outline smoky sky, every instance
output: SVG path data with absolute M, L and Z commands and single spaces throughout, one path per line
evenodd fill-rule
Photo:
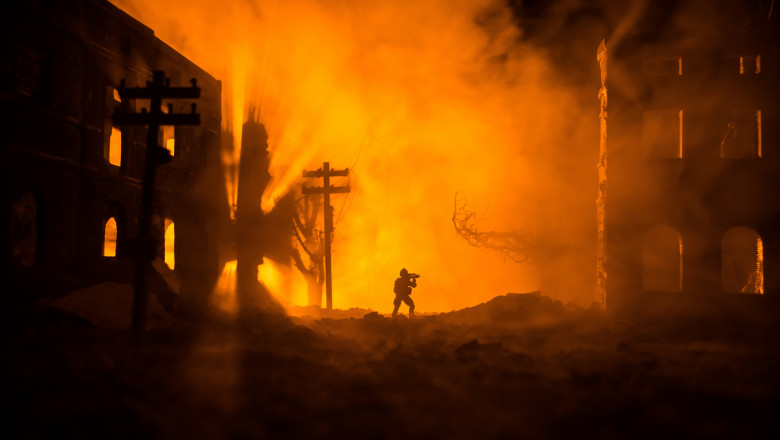
M 422 275 L 417 310 L 445 311 L 478 303 L 504 293 L 540 290 L 553 297 L 590 304 L 595 283 L 596 212 L 599 106 L 597 95 L 600 85 L 596 49 L 605 37 L 616 51 L 625 36 L 653 28 L 660 44 L 693 44 L 715 32 L 693 19 L 707 16 L 717 23 L 730 3 L 688 2 L 488 1 L 365 2 L 304 0 L 287 2 L 140 1 L 124 0 L 114 3 L 151 28 L 157 36 L 223 81 L 223 128 L 236 138 L 233 150 L 222 154 L 228 168 L 240 157 L 240 127 L 253 108 L 255 119 L 267 126 L 273 179 L 261 202 L 266 212 L 290 189 L 301 184 L 301 170 L 318 168 L 327 160 L 336 168 L 352 168 L 351 176 L 336 184 L 350 184 L 352 193 L 333 200 L 338 218 L 334 240 L 334 306 L 391 309 L 391 284 L 401 266 Z M 547 249 L 544 264 L 516 264 L 486 250 L 471 247 L 457 236 L 450 221 L 456 192 L 465 193 L 471 209 L 479 214 L 481 231 L 517 231 L 536 235 Z M 283 303 L 302 303 L 306 284 L 293 270 L 280 265 L 264 271 L 279 280 L 275 293 Z

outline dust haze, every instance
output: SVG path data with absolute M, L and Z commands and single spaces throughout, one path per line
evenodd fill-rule
M 138 297 L 125 274 L 134 256 L 133 229 L 125 233 L 120 217 L 100 201 L 76 205 L 60 220 L 69 194 L 81 188 L 101 188 L 114 177 L 126 191 L 128 207 L 137 201 L 138 180 L 105 164 L 100 139 L 66 146 L 95 156 L 89 164 L 73 159 L 75 177 L 58 180 L 63 159 L 2 142 L 0 154 L 10 177 L 30 169 L 55 190 L 11 205 L 19 212 L 49 198 L 51 213 L 38 215 L 57 227 L 56 259 L 39 260 L 34 214 L 7 223 L 33 239 L 6 306 L 0 308 L 0 408 L 10 422 L 0 425 L 0 438 L 777 438 L 779 307 L 772 267 L 779 204 L 752 200 L 772 195 L 760 189 L 776 167 L 770 148 L 744 162 L 723 157 L 734 121 L 722 117 L 722 109 L 749 104 L 750 95 L 731 103 L 720 93 L 736 81 L 776 78 L 777 41 L 763 42 L 765 77 L 738 76 L 758 69 L 757 54 L 730 53 L 730 34 L 744 25 L 775 26 L 774 1 L 115 0 L 114 4 L 154 31 L 155 35 L 198 66 L 178 58 L 166 69 L 201 68 L 222 82 L 221 162 L 215 156 L 192 155 L 210 166 L 193 186 L 193 199 L 230 204 L 176 218 L 175 235 L 154 262 L 159 286 L 150 287 L 144 328 L 132 312 Z M 322 185 L 301 175 L 326 163 L 351 174 L 332 185 L 350 185 L 351 193 L 334 195 L 333 310 L 308 305 L 307 284 L 287 254 L 285 229 L 302 185 Z M 237 295 L 237 278 L 252 273 L 256 254 L 237 258 L 240 244 L 253 243 L 253 230 L 237 236 L 221 230 L 221 252 L 202 249 L 217 241 L 217 217 L 196 218 L 212 209 L 227 219 L 237 201 L 242 140 L 268 135 L 271 182 L 260 198 L 264 174 L 253 174 L 256 206 L 243 232 L 261 225 L 280 232 L 266 235 L 258 277 L 289 313 L 274 313 Z M 75 30 L 95 30 L 109 17 L 128 26 L 136 25 L 102 0 L 79 0 L 90 12 L 76 11 L 62 28 L 52 25 L 41 37 L 60 61 L 87 48 L 87 57 L 105 57 L 106 69 L 138 74 L 155 66 L 107 58 L 113 47 L 85 32 L 81 46 L 57 49 Z M 662 86 L 680 79 L 701 79 L 685 95 L 685 136 L 681 134 L 683 108 L 673 107 L 671 123 L 648 131 L 642 118 L 647 103 L 671 90 Z M 401 267 L 422 276 L 412 294 L 418 313 L 412 319 L 402 304 L 399 316 L 388 316 Z M 57 23 L 48 12 L 52 2 L 17 3 L 11 17 L 39 25 Z M 52 125 L 49 108 L 0 96 L 6 116 L 22 107 L 34 123 Z M 105 277 L 32 283 L 50 263 Z M 162 43 L 141 32 L 112 29 L 94 34 L 153 39 L 135 55 L 155 59 Z M 734 238 L 741 274 L 727 279 L 721 244 Z M 609 300 L 598 294 L 597 259 L 608 253 Z M 645 160 L 647 146 L 655 135 L 674 148 L 658 161 Z M 197 108 L 217 108 L 218 85 L 212 77 Z M 110 100 L 115 78 L 105 74 L 90 87 Z M 492 251 L 481 238 L 527 247 Z M 459 234 L 453 215 L 467 215 L 470 234 Z M 607 253 L 597 247 L 604 223 L 611 240 Z M 764 127 L 765 145 L 776 145 L 778 130 Z M 89 250 L 78 266 L 67 246 Z M 87 76 L 102 64 L 70 64 Z M 707 63 L 729 62 L 731 79 Z M 606 221 L 597 217 L 609 181 Z M 82 238 L 68 223 L 91 222 Z M 763 243 L 756 230 L 766 239 L 767 282 L 764 290 Z M 26 36 L 9 23 L 4 32 L 23 41 Z M 101 132 L 83 122 L 70 133 Z M 644 69 L 673 67 L 664 75 L 647 75 Z M 224 181 L 224 197 L 205 187 Z M 252 151 L 262 171 L 266 150 Z M 764 109 L 767 122 L 778 108 L 774 101 Z M 159 204 L 164 210 L 176 202 L 179 192 Z M 251 271 L 242 272 L 237 261 L 250 261 Z M 109 236 L 106 218 L 118 217 Z

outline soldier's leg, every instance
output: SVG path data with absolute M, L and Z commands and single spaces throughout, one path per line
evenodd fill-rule
M 412 317 L 414 316 L 415 305 L 412 299 L 413 298 L 406 296 L 408 297 L 404 298 L 404 302 L 409 306 L 409 316 Z
M 401 300 L 400 298 L 396 297 L 393 303 L 394 304 L 394 308 L 392 314 L 393 318 L 394 317 L 396 316 L 402 301 Z

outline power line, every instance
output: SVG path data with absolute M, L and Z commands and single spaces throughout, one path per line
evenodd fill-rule
M 352 180 L 350 177 L 349 187 L 351 188 L 350 197 L 345 198 L 344 202 L 343 202 L 336 220 L 334 226 L 338 225 L 339 221 L 348 213 L 356 196 L 357 188 L 358 186 L 357 181 L 357 177 L 358 176 L 354 175 L 354 185 L 352 184 Z M 349 200 L 349 204 L 347 207 L 345 212 L 344 207 L 347 203 Z M 351 170 L 352 174 L 354 174 L 354 170 Z
M 338 223 L 348 212 L 356 196 L 357 182 L 357 175 L 354 176 L 354 186 L 352 186 L 352 176 L 347 174 L 348 184 L 353 190 L 351 193 L 351 199 L 349 196 L 343 201 L 341 206 L 336 220 L 333 227 L 335 227 Z M 349 169 L 354 175 L 354 170 L 358 162 L 362 155 L 362 152 L 367 142 L 369 136 L 370 135 L 366 134 L 363 139 L 357 156 L 353 164 Z M 346 212 L 344 212 L 344 208 L 347 203 L 348 200 L 350 205 L 346 207 Z M 340 183 L 344 178 L 343 176 L 337 183 Z

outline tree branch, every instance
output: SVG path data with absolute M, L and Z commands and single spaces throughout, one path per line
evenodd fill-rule
M 472 246 L 498 251 L 503 258 L 508 258 L 518 263 L 533 262 L 538 254 L 538 243 L 534 236 L 513 231 L 504 232 L 496 231 L 480 232 L 478 228 L 479 221 L 473 211 L 468 210 L 465 195 L 460 191 L 455 193 L 454 209 L 452 220 L 457 234 Z

